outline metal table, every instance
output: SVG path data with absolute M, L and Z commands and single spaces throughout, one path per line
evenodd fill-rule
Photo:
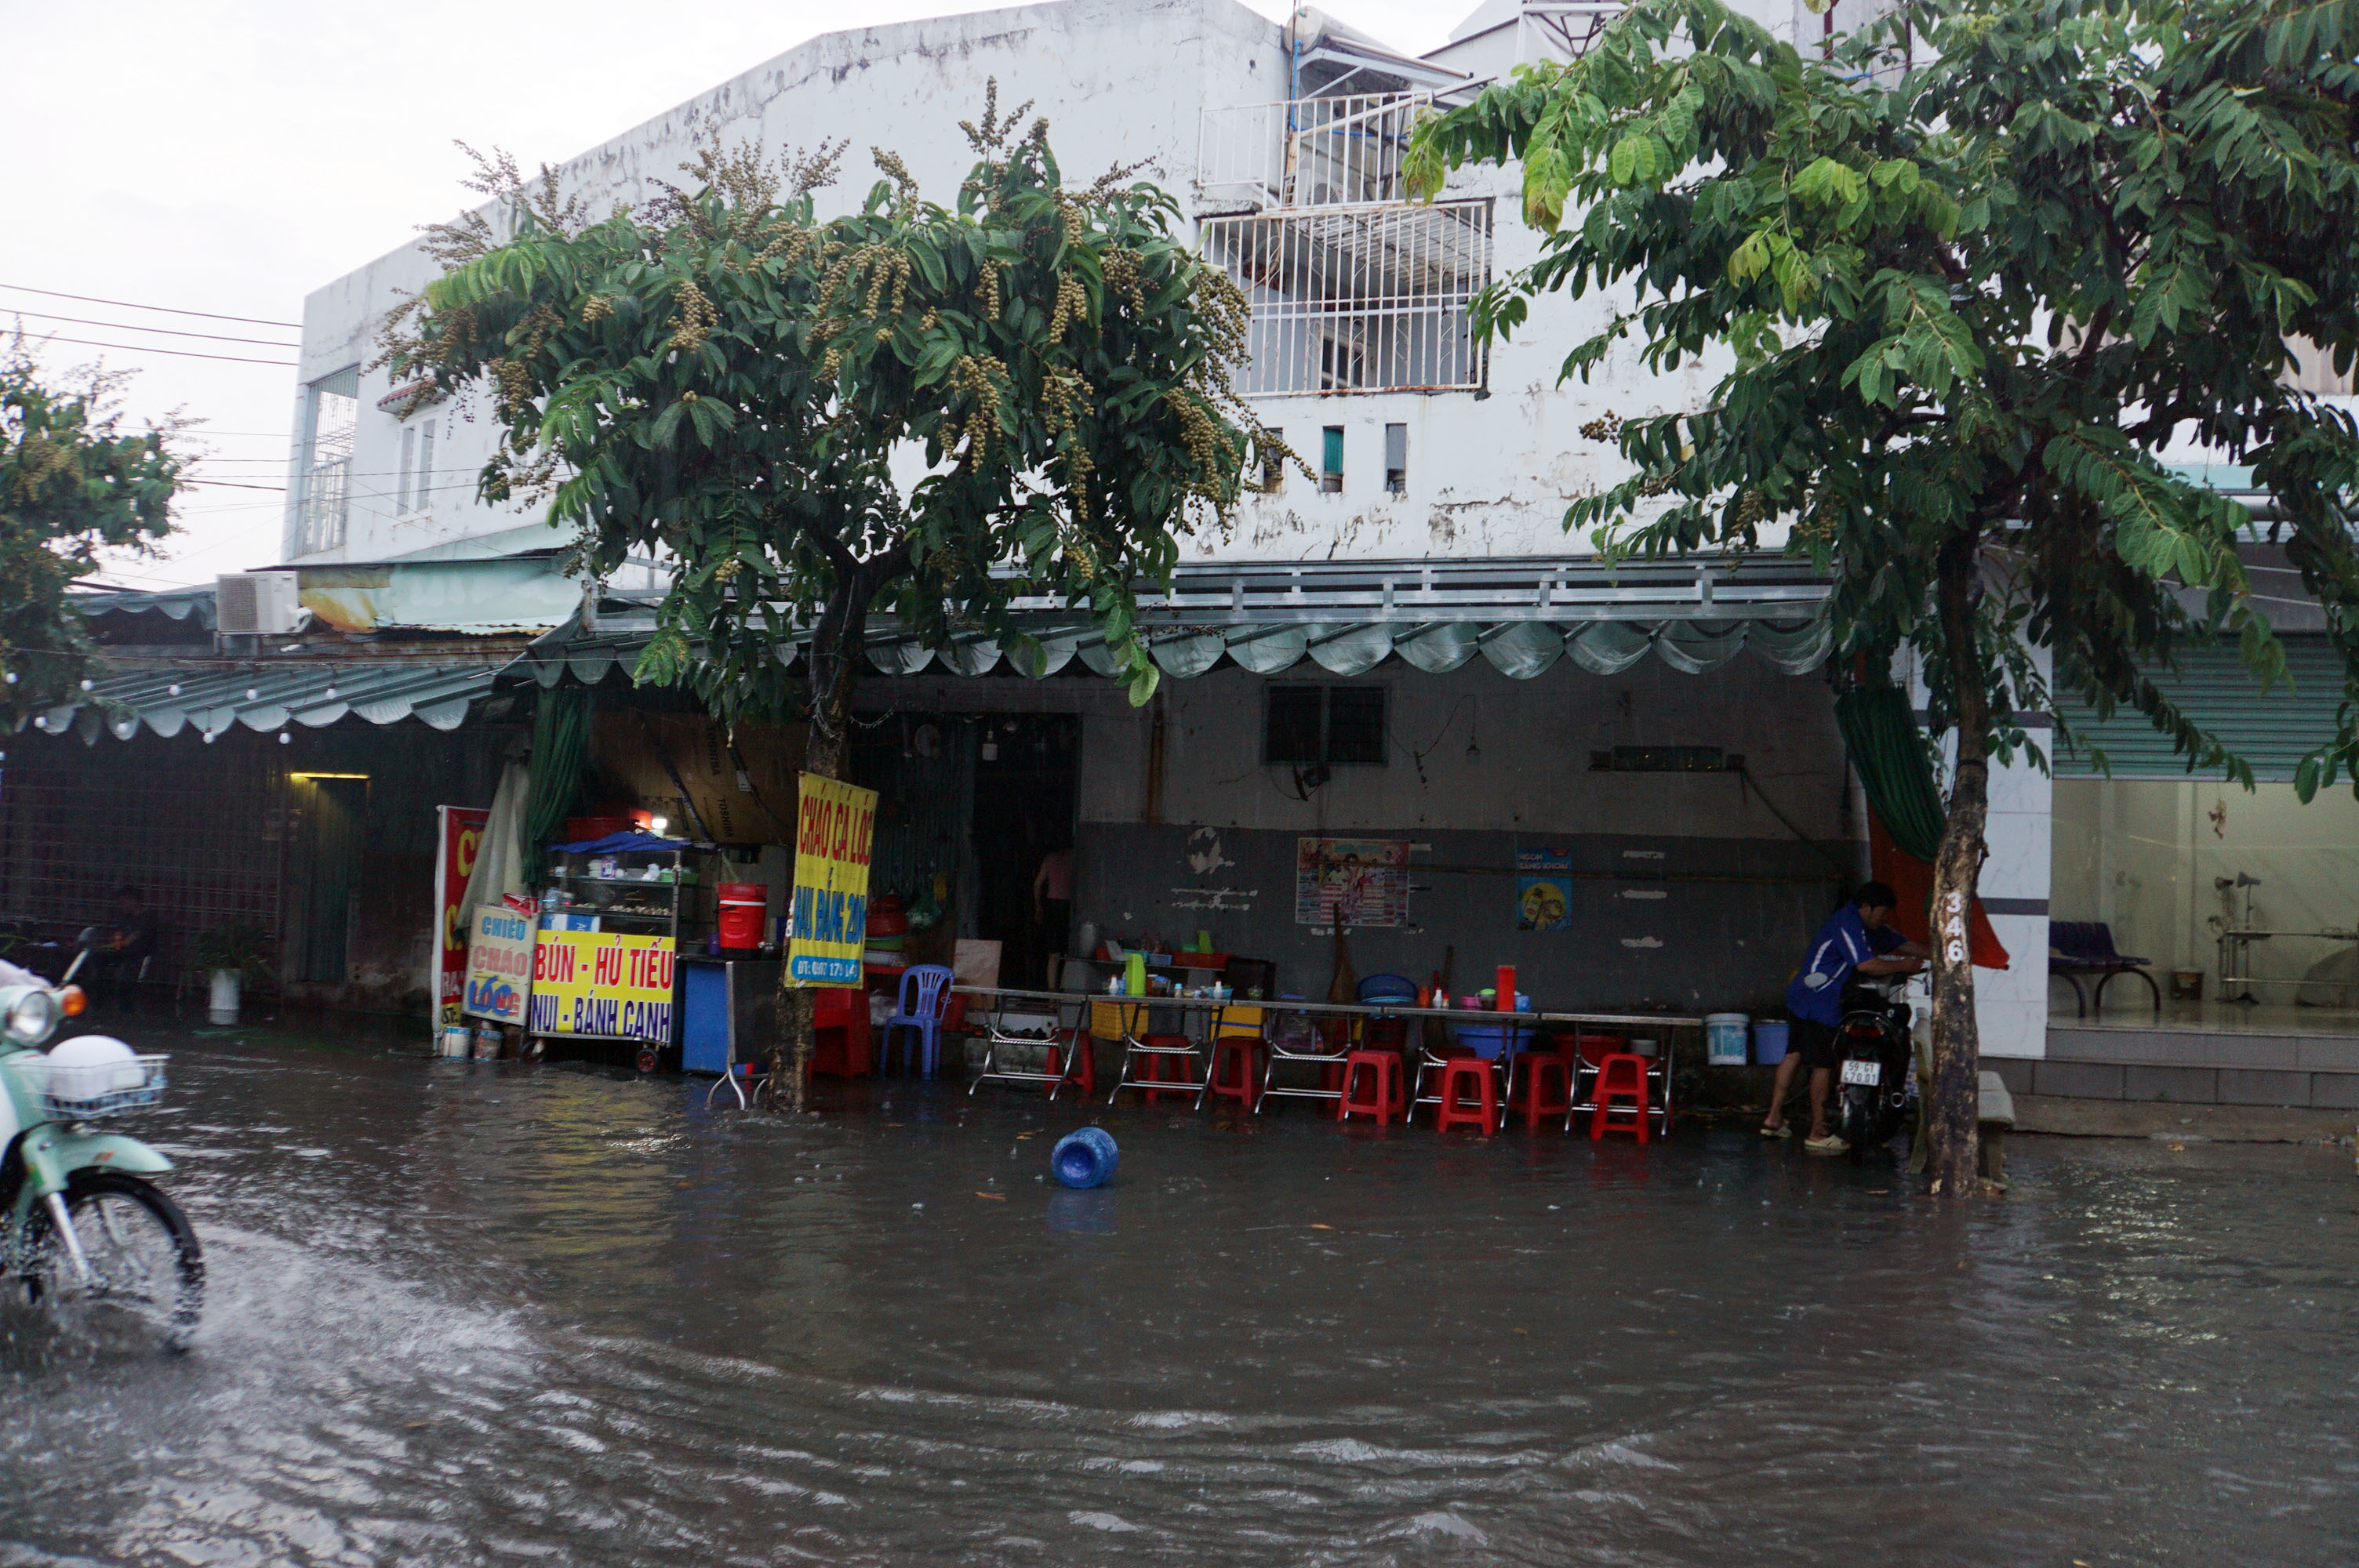
M 1155 1007 L 1209 1014 L 1236 1009 L 1361 1020 L 1440 1020 L 1466 1026 L 1497 1026 L 1510 1022 L 1517 1029 L 1558 1026 L 1661 1031 L 1661 1051 L 1648 1075 L 1661 1081 L 1660 1102 L 1650 1108 L 1668 1122 L 1671 1107 L 1674 1040 L 1669 1031 L 1703 1027 L 1701 1016 L 1557 1011 L 1503 1013 L 1466 1009 L 1228 998 L 1107 996 L 1103 993 L 957 986 L 955 992 L 993 1004 L 1010 1001 L 1033 1005 L 1035 1011 L 1102 1002 L 1130 1008 L 1129 1022 Z M 1273 1085 L 1271 1079 L 1280 1061 L 1342 1065 L 1349 1052 L 1307 1054 L 1277 1051 L 1273 1044 L 1265 1075 L 1264 1098 L 1272 1094 L 1338 1100 L 1342 1090 Z M 1125 1073 L 1117 1075 L 1114 1096 L 1124 1088 L 1201 1088 L 1201 1081 L 1175 1084 L 1126 1078 L 1132 1044 L 1126 1038 Z M 1002 1070 L 990 1073 L 993 1077 L 1045 1082 L 1045 1076 Z M 1183 1054 L 1170 1047 L 1149 1047 L 1141 1043 L 1135 1047 L 1138 1054 Z M 1572 1113 L 1594 1109 L 1593 1103 L 1581 1104 L 1577 1085 Z M 1259 1033 L 1269 1040 L 1266 1025 Z M 1184 1054 L 1197 1054 L 1193 1045 Z
M 2253 941 L 2286 937 L 2359 943 L 2359 930 L 2341 929 L 2298 930 L 2271 930 L 2245 927 L 2228 927 L 2221 931 L 2217 946 L 2220 1001 L 2244 1000 L 2229 993 L 2232 986 L 2250 987 L 2257 985 L 2299 985 L 2333 982 L 2313 982 L 2297 977 L 2267 978 L 2237 973 L 2237 958 L 2249 963 L 2249 946 Z

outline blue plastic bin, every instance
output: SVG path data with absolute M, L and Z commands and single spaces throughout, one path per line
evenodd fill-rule
M 1774 1065 L 1781 1062 L 1787 1054 L 1789 1035 L 1789 1024 L 1784 1021 L 1755 1021 L 1752 1029 L 1752 1035 L 1755 1063 L 1758 1065 Z

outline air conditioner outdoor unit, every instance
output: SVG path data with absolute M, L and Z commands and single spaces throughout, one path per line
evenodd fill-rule
M 216 631 L 223 635 L 283 634 L 299 631 L 305 618 L 299 605 L 299 583 L 294 571 L 221 575 L 216 580 Z

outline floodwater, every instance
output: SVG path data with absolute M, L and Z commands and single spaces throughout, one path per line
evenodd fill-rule
M 2007 1201 L 1937 1206 L 1886 1169 L 1811 1160 L 1729 1125 L 1657 1144 L 1336 1129 L 1298 1102 L 1262 1119 L 1045 1105 L 1036 1094 L 859 1085 L 801 1122 L 702 1109 L 702 1086 L 560 1068 L 431 1062 L 239 1039 L 175 1038 L 175 1112 L 149 1119 L 208 1249 L 212 1289 L 197 1351 L 181 1361 L 79 1359 L 16 1316 L 0 1322 L 0 1563 L 2342 1563 L 2359 1539 L 2359 1194 L 2349 1149 L 2017 1140 Z M 1082 1195 L 1040 1181 L 1052 1137 L 1098 1115 L 1123 1147 L 1116 1185 Z

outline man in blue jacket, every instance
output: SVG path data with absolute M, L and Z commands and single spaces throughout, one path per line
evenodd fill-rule
M 1793 1018 L 1790 1048 L 1778 1066 L 1772 1106 L 1761 1129 L 1762 1136 L 1781 1139 L 1791 1135 L 1783 1114 L 1798 1068 L 1808 1065 L 1810 1127 L 1804 1146 L 1811 1153 L 1834 1154 L 1848 1151 L 1848 1142 L 1829 1131 L 1825 1116 L 1846 986 L 1853 977 L 1914 973 L 1930 955 L 1926 946 L 1907 940 L 1888 924 L 1897 897 L 1887 884 L 1870 881 L 1821 927 L 1787 992 L 1787 1004 Z

